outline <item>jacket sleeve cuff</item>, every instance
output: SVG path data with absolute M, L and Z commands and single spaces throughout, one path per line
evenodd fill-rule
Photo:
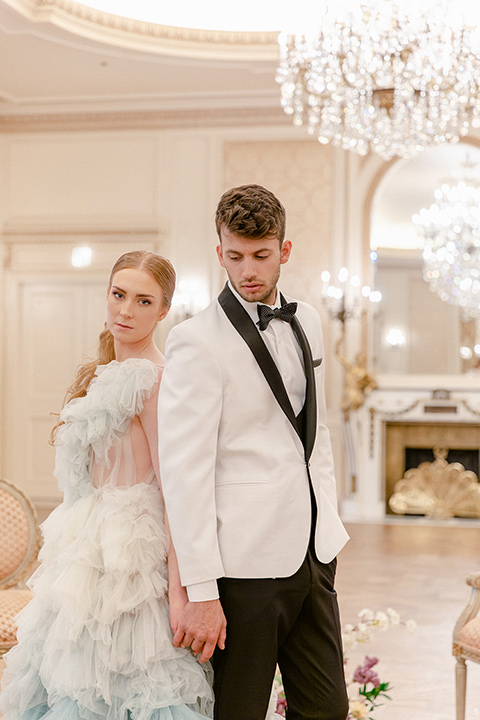
M 219 597 L 218 589 L 216 580 L 212 580 L 187 586 L 187 594 L 190 602 L 198 602 L 218 599 Z

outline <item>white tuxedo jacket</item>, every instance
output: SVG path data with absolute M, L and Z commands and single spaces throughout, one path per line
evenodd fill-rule
M 221 577 L 254 578 L 286 577 L 295 573 L 305 558 L 311 530 L 311 502 L 305 450 L 298 433 L 270 386 L 250 347 L 227 316 L 219 301 L 226 298 L 231 309 L 236 304 L 244 316 L 242 322 L 265 350 L 265 345 L 251 319 L 229 290 L 225 290 L 206 310 L 171 329 L 166 348 L 166 363 L 159 394 L 159 446 L 162 485 L 183 586 L 192 585 Z M 301 325 L 311 349 L 310 372 L 315 374 L 314 429 L 308 464 L 318 511 L 315 535 L 316 555 L 321 562 L 330 562 L 349 539 L 337 512 L 336 490 L 330 439 L 326 423 L 324 388 L 323 344 L 319 315 L 311 306 L 299 301 L 295 322 Z

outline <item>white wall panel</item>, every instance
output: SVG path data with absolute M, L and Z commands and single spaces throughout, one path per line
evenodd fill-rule
M 157 142 L 154 135 L 116 133 L 96 134 L 59 134 L 39 136 L 17 136 L 11 146 L 10 153 L 9 199 L 6 221 L 9 225 L 29 221 L 39 223 L 43 220 L 59 224 L 74 218 L 79 225 L 106 218 L 119 224 L 122 220 L 150 220 L 157 215 Z
M 171 158 L 171 169 L 169 194 L 171 205 L 170 228 L 170 238 L 171 258 L 175 265 L 179 279 L 188 282 L 196 282 L 207 301 L 211 300 L 218 291 L 219 283 L 218 263 L 215 249 L 217 239 L 214 222 L 215 211 L 219 196 L 216 183 L 212 183 L 212 165 L 216 149 L 214 141 L 208 136 L 191 137 L 187 136 L 176 136 L 172 139 Z
M 65 388 L 71 380 L 71 369 L 77 361 L 82 349 L 80 344 L 82 339 L 79 329 L 82 324 L 83 294 L 75 284 L 61 285 L 24 281 L 18 287 L 19 300 L 18 319 L 22 329 L 19 351 L 25 362 L 22 383 L 26 388 L 32 401 L 38 401 L 58 393 L 59 388 Z
M 9 277 L 8 290 L 10 311 L 7 317 L 6 326 L 8 342 L 6 346 L 6 365 L 8 381 L 6 397 L 5 457 L 4 476 L 16 483 L 35 499 L 59 497 L 52 474 L 55 454 L 48 444 L 49 434 L 53 424 L 51 413 L 60 410 L 64 395 L 87 348 L 94 344 L 105 318 L 105 285 L 104 281 L 78 282 L 78 276 L 73 275 L 69 278 Z

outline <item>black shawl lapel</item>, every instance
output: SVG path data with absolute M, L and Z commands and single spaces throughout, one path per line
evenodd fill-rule
M 305 453 L 305 458 L 308 463 L 313 449 L 316 435 L 317 418 L 316 395 L 316 387 L 313 360 L 310 344 L 302 327 L 297 317 L 294 316 L 291 323 L 292 328 L 296 336 L 303 353 L 304 363 L 306 378 L 306 385 L 305 408 L 306 416 L 305 420 L 306 424 L 304 441 Z M 281 300 L 282 306 L 286 302 L 285 298 L 281 295 Z
M 226 284 L 218 298 L 219 303 L 230 321 L 249 346 L 277 401 L 296 431 L 300 435 L 299 429 L 293 408 L 291 404 L 281 376 L 277 367 L 267 348 L 247 311 L 241 305 Z

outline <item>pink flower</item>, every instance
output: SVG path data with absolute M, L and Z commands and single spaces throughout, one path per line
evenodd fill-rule
M 276 712 L 279 716 L 285 717 L 286 699 L 285 697 L 277 697 Z
M 363 685 L 371 683 L 374 687 L 378 687 L 380 684 L 380 679 L 376 672 L 371 669 L 378 663 L 378 659 L 374 657 L 372 658 L 366 656 L 363 665 L 359 665 L 356 669 L 353 676 L 353 681 Z

